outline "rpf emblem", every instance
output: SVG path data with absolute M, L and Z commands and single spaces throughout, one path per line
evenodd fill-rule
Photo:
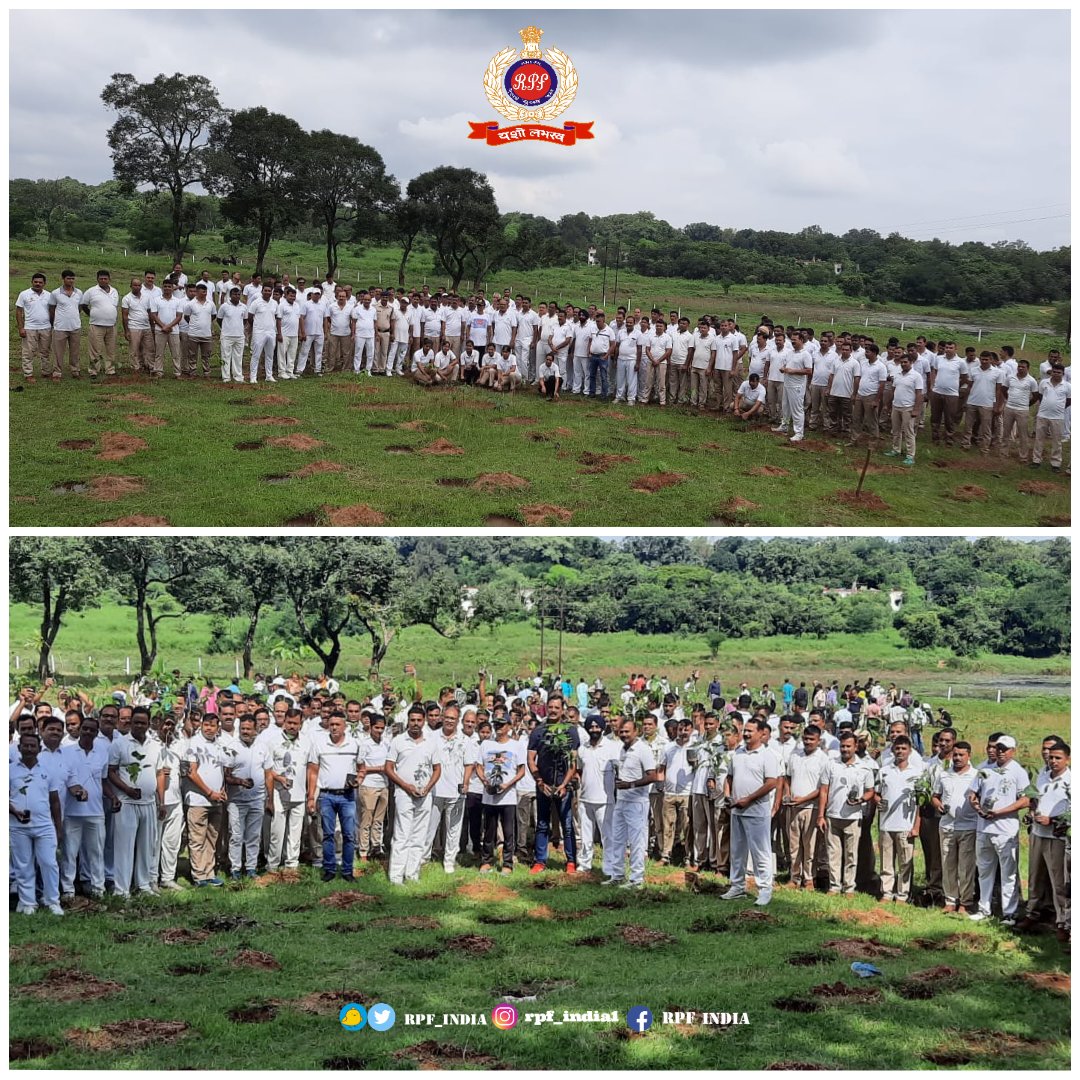
M 492 58 L 484 74 L 483 85 L 488 102 L 496 112 L 513 123 L 512 127 L 500 129 L 497 123 L 470 123 L 469 139 L 485 139 L 488 145 L 496 146 L 522 140 L 535 140 L 573 145 L 578 139 L 593 139 L 592 123 L 564 123 L 561 128 L 534 123 L 554 119 L 566 111 L 574 101 L 578 88 L 578 74 L 568 55 L 552 45 L 544 52 L 539 44 L 544 30 L 531 25 L 519 31 L 523 46 L 520 52 L 511 47 L 503 49 Z

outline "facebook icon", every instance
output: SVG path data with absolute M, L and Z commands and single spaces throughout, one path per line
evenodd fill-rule
M 651 1027 L 653 1019 L 653 1015 L 647 1007 L 641 1006 L 636 1006 L 627 1011 L 627 1024 L 630 1029 L 639 1033 L 643 1033 Z

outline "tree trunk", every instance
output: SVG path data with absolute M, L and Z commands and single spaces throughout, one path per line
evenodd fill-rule
M 336 273 L 337 265 L 337 244 L 335 232 L 334 220 L 328 218 L 326 221 L 326 245 L 327 273 Z
M 182 261 L 184 246 L 181 242 L 183 209 L 183 188 L 172 189 L 172 218 L 173 262 Z
M 44 682 L 49 676 L 49 658 L 51 654 L 51 645 L 43 639 L 40 646 L 38 668 L 38 677 L 39 681 Z
M 254 609 L 249 621 L 249 625 L 245 637 L 243 648 L 243 659 L 244 677 L 251 680 L 254 674 L 253 665 L 253 644 L 260 614 L 261 604 Z
M 136 588 L 137 641 L 140 654 L 140 675 L 146 675 L 152 666 L 154 657 L 149 651 L 146 640 L 146 618 L 148 607 L 145 586 L 140 583 Z
M 340 638 L 339 634 L 335 633 L 331 635 L 332 646 L 328 652 L 320 652 L 320 656 L 323 661 L 323 673 L 329 677 L 333 676 L 337 664 L 340 658 L 341 649 Z
M 270 223 L 266 222 L 261 222 L 257 251 L 257 258 L 255 272 L 261 275 L 263 274 L 264 260 L 270 244 L 272 228 Z
M 405 271 L 414 241 L 413 238 L 402 242 L 403 249 L 398 271 L 398 285 L 403 288 L 405 285 Z
M 382 628 L 377 632 L 375 628 L 369 628 L 369 633 L 372 643 L 372 653 L 368 671 L 378 675 L 381 664 L 395 635 L 396 631 Z

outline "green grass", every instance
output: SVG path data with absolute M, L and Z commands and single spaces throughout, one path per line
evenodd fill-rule
M 367 505 L 388 525 L 491 526 L 526 524 L 589 526 L 673 526 L 728 525 L 808 526 L 938 525 L 946 508 L 950 526 L 1064 524 L 1071 514 L 1067 478 L 1040 472 L 1049 494 L 1024 494 L 1019 487 L 1033 477 L 1028 468 L 956 449 L 938 449 L 922 434 L 914 469 L 868 475 L 863 493 L 877 498 L 853 506 L 839 501 L 836 493 L 854 491 L 865 453 L 813 434 L 799 447 L 765 430 L 742 432 L 731 419 L 695 417 L 678 408 L 621 409 L 619 419 L 610 407 L 574 398 L 553 405 L 531 393 L 497 394 L 477 388 L 426 391 L 400 379 L 335 376 L 267 386 L 126 379 L 94 385 L 84 380 L 36 384 L 11 397 L 10 517 L 13 526 L 92 526 L 134 515 L 163 518 L 172 526 L 234 527 L 330 524 L 334 508 Z M 98 502 L 90 491 L 67 491 L 63 484 L 86 485 L 99 476 L 135 477 L 141 488 L 114 501 Z M 100 438 L 111 431 L 145 439 L 147 447 L 120 461 L 100 461 Z M 270 446 L 240 451 L 235 445 L 291 434 L 305 434 L 323 444 L 305 452 Z M 509 473 L 528 483 L 522 490 L 489 493 L 468 486 L 485 473 Z M 628 456 L 602 474 L 585 475 L 580 457 L 586 452 Z M 655 492 L 633 490 L 636 481 L 657 474 L 675 474 L 677 483 Z M 288 475 L 316 461 L 330 461 L 342 470 L 298 478 Z M 446 439 L 463 453 L 432 457 L 420 451 L 437 439 Z M 955 490 L 970 483 L 986 492 L 970 501 L 956 499 Z M 94 440 L 90 450 L 66 450 L 58 444 L 71 440 Z M 150 414 L 166 423 L 142 428 L 130 416 Z M 292 417 L 294 424 L 251 425 L 246 420 Z M 752 475 L 762 465 L 784 470 L 784 475 Z M 262 404 L 271 392 L 289 403 Z M 381 523 L 370 516 L 352 524 Z M 889 464 L 878 451 L 874 464 Z M 441 486 L 440 479 L 466 486 Z
M 395 890 L 375 863 L 357 886 L 375 901 L 340 912 L 317 903 L 334 890 L 305 869 L 301 884 L 184 893 L 59 919 L 11 917 L 11 946 L 53 943 L 67 952 L 51 964 L 16 951 L 10 967 L 10 1038 L 43 1038 L 56 1049 L 27 1067 L 157 1069 L 178 1067 L 313 1069 L 333 1058 L 353 1058 L 353 1068 L 415 1068 L 400 1052 L 424 1040 L 490 1056 L 512 1068 L 567 1068 L 582 1062 L 601 1069 L 652 1069 L 761 1068 L 775 1061 L 794 1060 L 835 1068 L 906 1069 L 929 1067 L 923 1055 L 945 1044 L 956 1048 L 957 1033 L 990 1030 L 1038 1041 L 1016 1054 L 977 1054 L 978 1068 L 1066 1069 L 1069 1062 L 1069 999 L 1029 988 L 1017 976 L 1028 971 L 1069 969 L 1052 936 L 1015 938 L 992 925 L 973 926 L 920 908 L 897 908 L 898 922 L 866 927 L 839 919 L 841 910 L 875 918 L 877 905 L 865 896 L 843 905 L 820 894 L 778 892 L 769 910 L 777 922 L 761 930 L 731 921 L 735 912 L 712 895 L 689 893 L 673 871 L 656 873 L 656 882 L 615 911 L 597 905 L 612 898 L 608 890 L 548 873 L 558 887 L 540 890 L 520 866 L 507 880 L 513 894 L 497 901 L 473 901 L 456 890 L 477 880 L 476 870 L 462 868 L 452 880 L 430 865 L 418 883 Z M 808 998 L 820 983 L 860 983 L 841 957 L 813 967 L 790 966 L 791 955 L 819 950 L 825 940 L 863 936 L 903 949 L 901 957 L 876 961 L 884 976 L 869 983 L 884 991 L 880 1004 L 827 1005 L 815 1016 L 781 1011 L 772 1003 L 786 997 Z M 618 1010 L 646 1003 L 657 1018 L 646 1037 L 625 1040 L 625 1020 L 617 1024 L 519 1025 L 509 1033 L 490 1026 L 490 1009 L 510 991 L 562 983 L 517 1006 L 519 1011 Z M 134 1017 L 186 1021 L 191 1028 L 180 1042 L 122 1053 L 81 1051 L 65 1041 L 65 1032 Z M 69 1004 L 31 998 L 21 990 L 58 966 L 121 982 L 123 991 L 97 1001 Z M 389 1033 L 341 1029 L 335 1012 L 358 992 L 395 1007 L 398 1022 Z M 686 1035 L 661 1022 L 661 1011 L 675 1007 L 748 1013 L 749 1025 Z M 943 962 L 961 971 L 961 984 L 929 1000 L 906 1000 L 897 993 L 901 978 Z M 219 913 L 244 915 L 257 923 L 192 945 L 165 945 L 159 932 L 172 926 L 195 928 Z M 404 1013 L 484 1013 L 488 1026 L 441 1028 L 405 1026 Z M 670 934 L 674 941 L 655 949 L 629 948 L 617 937 L 620 924 L 641 925 Z M 453 953 L 442 945 L 449 936 L 484 933 L 496 943 L 486 957 Z M 958 930 L 976 935 L 969 948 L 929 952 L 912 944 L 915 938 L 941 939 Z M 282 964 L 279 972 L 256 971 L 233 963 L 245 946 L 270 953 Z M 231 1022 L 228 1011 L 270 1001 L 280 1003 L 270 1023 Z M 367 928 L 372 918 L 434 917 L 439 929 Z M 297 999 L 320 990 L 333 994 L 330 1011 L 318 1017 L 297 1010 Z M 393 949 L 438 948 L 433 960 L 404 959 Z M 173 975 L 169 967 L 205 964 L 202 975 Z M 478 921 L 481 914 L 516 918 L 494 926 Z M 691 929 L 699 920 L 728 929 L 721 933 Z M 592 948 L 572 944 L 584 935 L 604 939 Z M 332 923 L 357 928 L 354 934 L 330 930 Z

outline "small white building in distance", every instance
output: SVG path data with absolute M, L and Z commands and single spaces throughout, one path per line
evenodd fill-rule
M 823 595 L 829 595 L 841 598 L 849 597 L 861 593 L 876 593 L 880 590 L 859 585 L 854 580 L 850 588 L 822 589 Z M 894 613 L 901 609 L 904 595 L 903 590 L 890 590 L 888 594 L 890 607 Z
M 594 247 L 588 247 L 587 256 L 588 265 L 596 265 L 596 261 L 597 249 Z

